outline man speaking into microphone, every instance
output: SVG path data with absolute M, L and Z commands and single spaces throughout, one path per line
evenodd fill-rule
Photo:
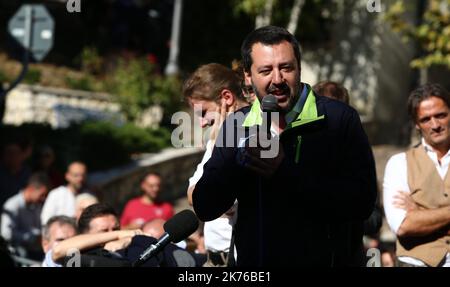
M 309 85 L 301 82 L 300 73 L 301 54 L 297 40 L 284 28 L 266 26 L 251 32 L 243 42 L 241 50 L 246 82 L 250 82 L 257 97 L 251 107 L 243 108 L 227 118 L 220 132 L 210 160 L 205 164 L 203 176 L 197 184 L 193 193 L 193 205 L 199 219 L 205 221 L 213 220 L 228 210 L 237 198 L 239 205 L 238 217 L 235 229 L 235 240 L 238 266 L 287 266 L 310 265 L 333 266 L 358 266 L 364 263 L 362 239 L 363 233 L 363 222 L 372 212 L 376 196 L 376 178 L 374 161 L 371 149 L 357 113 L 354 109 L 340 102 L 323 97 L 314 93 Z M 267 153 L 273 144 L 278 145 L 275 153 Z M 286 241 L 291 243 L 288 251 L 284 248 Z M 258 137 L 257 143 L 251 141 Z

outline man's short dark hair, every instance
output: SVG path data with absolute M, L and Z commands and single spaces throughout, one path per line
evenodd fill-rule
M 249 73 L 252 64 L 252 60 L 251 55 L 253 44 L 260 43 L 264 45 L 273 45 L 278 44 L 284 41 L 289 42 L 293 48 L 295 56 L 298 62 L 299 68 L 301 59 L 300 45 L 296 39 L 290 32 L 283 28 L 275 26 L 266 26 L 257 29 L 251 32 L 245 39 L 241 47 L 241 53 L 244 71 Z
M 428 83 L 423 85 L 412 91 L 408 99 L 408 111 L 409 115 L 414 122 L 418 121 L 417 120 L 417 110 L 421 102 L 431 97 L 436 97 L 442 99 L 449 109 L 450 107 L 450 94 L 445 88 L 438 84 L 434 83 Z
M 108 215 L 112 215 L 118 218 L 118 216 L 115 210 L 110 206 L 106 204 L 101 203 L 97 203 L 87 207 L 82 213 L 78 221 L 78 230 L 80 234 L 86 233 L 88 232 L 90 228 L 90 224 L 92 220 L 98 217 Z
M 46 173 L 42 172 L 36 172 L 32 174 L 28 180 L 28 186 L 32 186 L 38 188 L 45 186 L 48 190 L 50 187 L 50 182 L 49 178 Z
M 50 218 L 44 226 L 42 230 L 42 234 L 43 238 L 49 240 L 50 238 L 50 229 L 52 225 L 56 223 L 60 225 L 68 225 L 74 228 L 75 232 L 77 229 L 76 221 L 74 218 L 63 215 L 57 215 L 59 216 L 54 216 Z

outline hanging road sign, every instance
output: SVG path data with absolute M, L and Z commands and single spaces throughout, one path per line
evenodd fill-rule
M 30 54 L 34 60 L 41 61 L 46 56 L 53 46 L 54 30 L 54 22 L 52 17 L 43 5 L 22 5 L 13 17 L 10 19 L 8 27 L 9 32 Z

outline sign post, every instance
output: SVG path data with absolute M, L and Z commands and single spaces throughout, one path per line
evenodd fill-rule
M 54 25 L 54 21 L 52 17 L 44 6 L 39 4 L 35 5 L 26 4 L 21 6 L 15 14 L 10 20 L 8 24 L 8 30 L 12 37 L 23 47 L 24 51 L 22 62 L 22 71 L 15 81 L 3 92 L 0 91 L 0 103 L 3 104 L 7 93 L 20 83 L 28 71 L 28 65 L 30 58 L 36 61 L 40 61 L 46 56 L 53 46 Z M 1 113 L 0 120 L 4 116 Z

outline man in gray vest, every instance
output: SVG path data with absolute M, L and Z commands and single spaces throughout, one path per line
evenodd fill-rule
M 405 152 L 393 156 L 387 163 L 384 179 L 384 207 L 387 220 L 391 228 L 397 234 L 397 266 L 450 266 L 450 177 L 447 172 L 450 162 L 450 93 L 438 84 L 426 84 L 413 91 L 408 100 L 408 111 L 422 137 L 421 143 Z

